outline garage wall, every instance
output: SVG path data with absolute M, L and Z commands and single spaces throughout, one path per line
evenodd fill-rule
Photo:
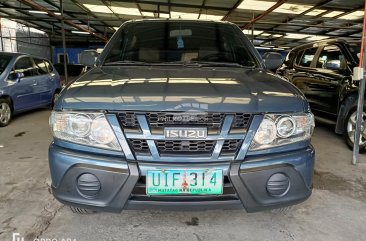
M 51 59 L 51 51 L 49 38 L 47 34 L 41 31 L 7 19 L 1 18 L 0 21 L 0 51 L 11 52 L 19 52 L 26 53 Z

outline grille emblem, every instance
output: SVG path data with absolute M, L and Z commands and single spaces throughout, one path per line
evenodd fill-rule
M 166 127 L 165 129 L 164 127 L 164 132 L 165 138 L 172 139 L 203 139 L 207 138 L 207 128 L 187 128 L 181 127 L 183 128 L 173 127 Z

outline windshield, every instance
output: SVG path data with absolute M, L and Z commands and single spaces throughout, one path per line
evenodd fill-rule
M 248 46 L 250 42 L 246 40 L 243 33 L 233 25 L 220 23 L 202 22 L 178 22 L 155 22 L 145 22 L 129 23 L 122 28 L 113 39 L 112 45 L 108 52 L 104 62 L 105 65 L 116 64 L 140 64 L 144 63 L 155 64 L 171 63 L 180 64 L 194 63 L 215 64 L 219 63 L 225 65 L 235 66 L 237 65 L 255 67 L 257 63 Z
M 10 61 L 11 61 L 12 57 L 7 55 L 0 55 L 0 75 L 4 72 Z
M 357 61 L 359 61 L 361 49 L 361 43 L 359 42 L 350 42 L 349 44 L 351 52 L 352 52 Z

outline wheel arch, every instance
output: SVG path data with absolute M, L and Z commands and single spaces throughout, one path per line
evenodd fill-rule
M 10 106 L 13 113 L 14 111 L 14 106 L 13 101 L 11 97 L 11 96 L 4 94 L 2 95 L 0 95 L 0 99 L 6 99 L 10 102 Z
M 336 125 L 335 132 L 338 134 L 343 134 L 344 132 L 344 121 L 352 107 L 353 107 L 356 105 L 358 97 L 358 92 L 353 92 L 344 98 L 341 104 L 338 112 Z

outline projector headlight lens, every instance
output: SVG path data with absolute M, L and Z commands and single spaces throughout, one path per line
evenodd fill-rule
M 294 134 L 294 133 L 296 130 L 296 122 L 292 117 L 288 116 L 283 116 L 285 117 L 281 117 L 278 119 L 276 127 L 277 127 L 277 132 L 278 136 L 283 138 L 287 138 Z

